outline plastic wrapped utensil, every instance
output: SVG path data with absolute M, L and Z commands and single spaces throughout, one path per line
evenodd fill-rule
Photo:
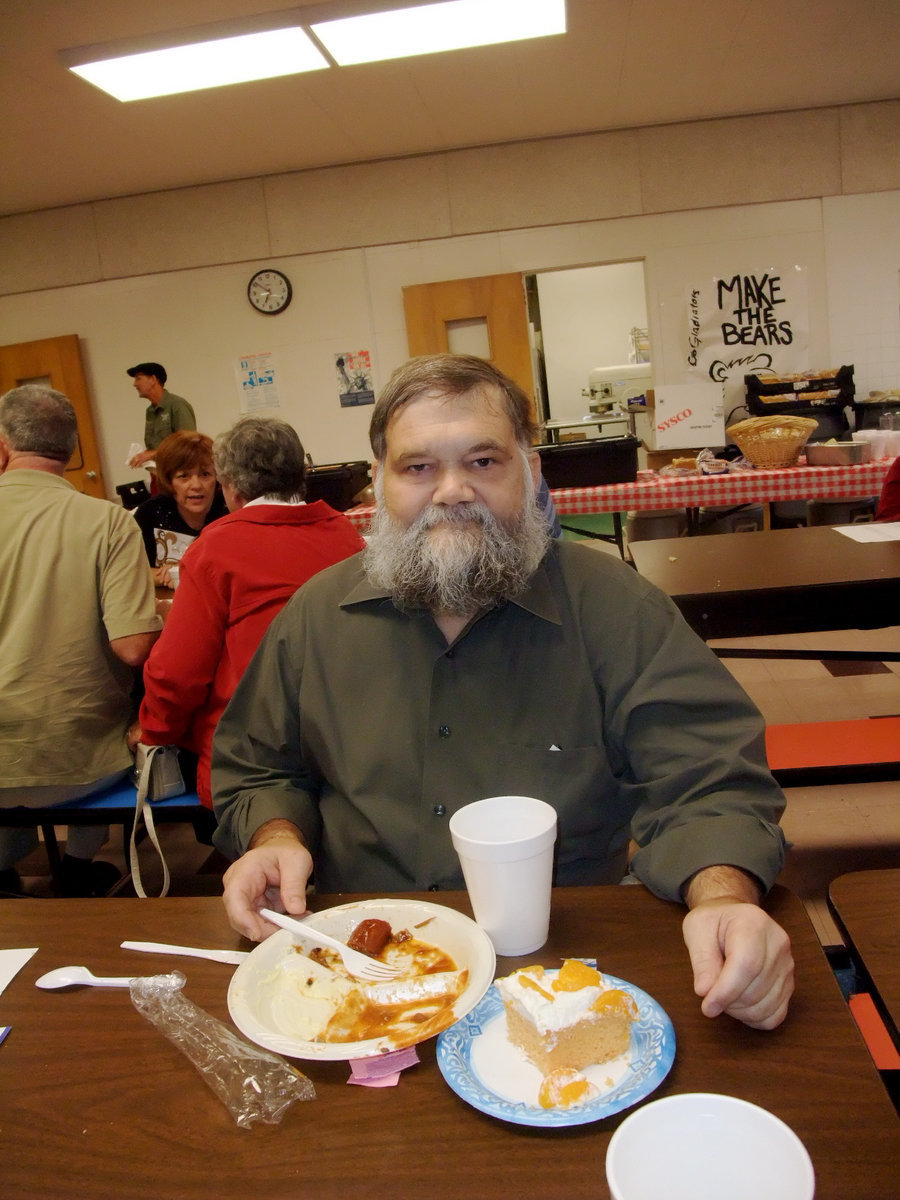
M 135 1008 L 164 1034 L 192 1063 L 210 1088 L 226 1106 L 240 1127 L 248 1128 L 257 1121 L 278 1124 L 294 1100 L 313 1100 L 316 1092 L 311 1081 L 279 1056 L 245 1041 L 226 1025 L 195 1005 L 181 993 L 187 979 L 180 971 L 167 974 L 137 978 L 131 981 L 130 994 Z

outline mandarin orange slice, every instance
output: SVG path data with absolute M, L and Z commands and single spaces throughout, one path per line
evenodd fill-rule
M 633 1021 L 638 1015 L 638 1008 L 633 998 L 627 993 L 619 989 L 610 989 L 599 996 L 591 1006 L 591 1010 L 598 1013 L 607 1012 L 619 1013 L 629 1016 Z
M 571 1068 L 559 1068 L 543 1078 L 539 1091 L 539 1103 L 542 1108 L 569 1107 L 589 1100 L 599 1094 L 597 1088 L 579 1072 Z
M 522 974 L 520 981 L 522 986 L 530 988 L 536 991 L 547 1000 L 552 1002 L 553 996 L 548 992 L 538 983 L 528 975 Z
M 602 976 L 596 969 L 577 959 L 566 959 L 562 966 L 553 985 L 554 991 L 569 992 L 579 991 L 584 988 L 599 986 L 602 982 Z

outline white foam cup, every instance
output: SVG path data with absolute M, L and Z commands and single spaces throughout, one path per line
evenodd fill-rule
M 851 437 L 854 442 L 868 442 L 872 448 L 872 458 L 876 460 L 885 457 L 886 451 L 886 442 L 885 431 L 878 429 L 857 430 L 851 433 Z
M 487 932 L 498 955 L 517 956 L 531 953 L 545 944 L 548 935 L 554 845 L 557 831 L 557 815 L 552 806 L 538 799 L 521 796 L 500 796 L 483 799 L 465 806 L 452 815 L 449 825 L 453 845 L 459 857 L 476 922 Z
M 607 1150 L 606 1173 L 612 1200 L 762 1200 L 812 1200 L 815 1188 L 814 1170 L 807 1150 L 792 1129 L 767 1110 L 732 1096 L 707 1093 L 687 1093 L 667 1097 L 639 1108 L 614 1131 Z

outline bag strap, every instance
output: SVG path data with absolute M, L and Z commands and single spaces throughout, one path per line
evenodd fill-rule
M 161 746 L 147 747 L 145 760 L 138 780 L 135 816 L 132 827 L 129 854 L 132 880 L 137 896 L 141 898 L 148 898 L 142 884 L 137 842 L 139 826 L 143 819 L 148 837 L 158 853 L 163 869 L 163 880 L 159 898 L 165 897 L 168 893 L 170 882 L 169 870 L 161 848 L 155 826 L 151 805 L 147 799 L 150 784 L 152 765 L 157 753 L 166 748 Z

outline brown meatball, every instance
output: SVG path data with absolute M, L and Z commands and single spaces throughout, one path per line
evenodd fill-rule
M 361 921 L 348 938 L 347 945 L 351 948 L 373 957 L 377 957 L 391 938 L 391 928 L 388 922 L 378 919 L 369 919 Z

